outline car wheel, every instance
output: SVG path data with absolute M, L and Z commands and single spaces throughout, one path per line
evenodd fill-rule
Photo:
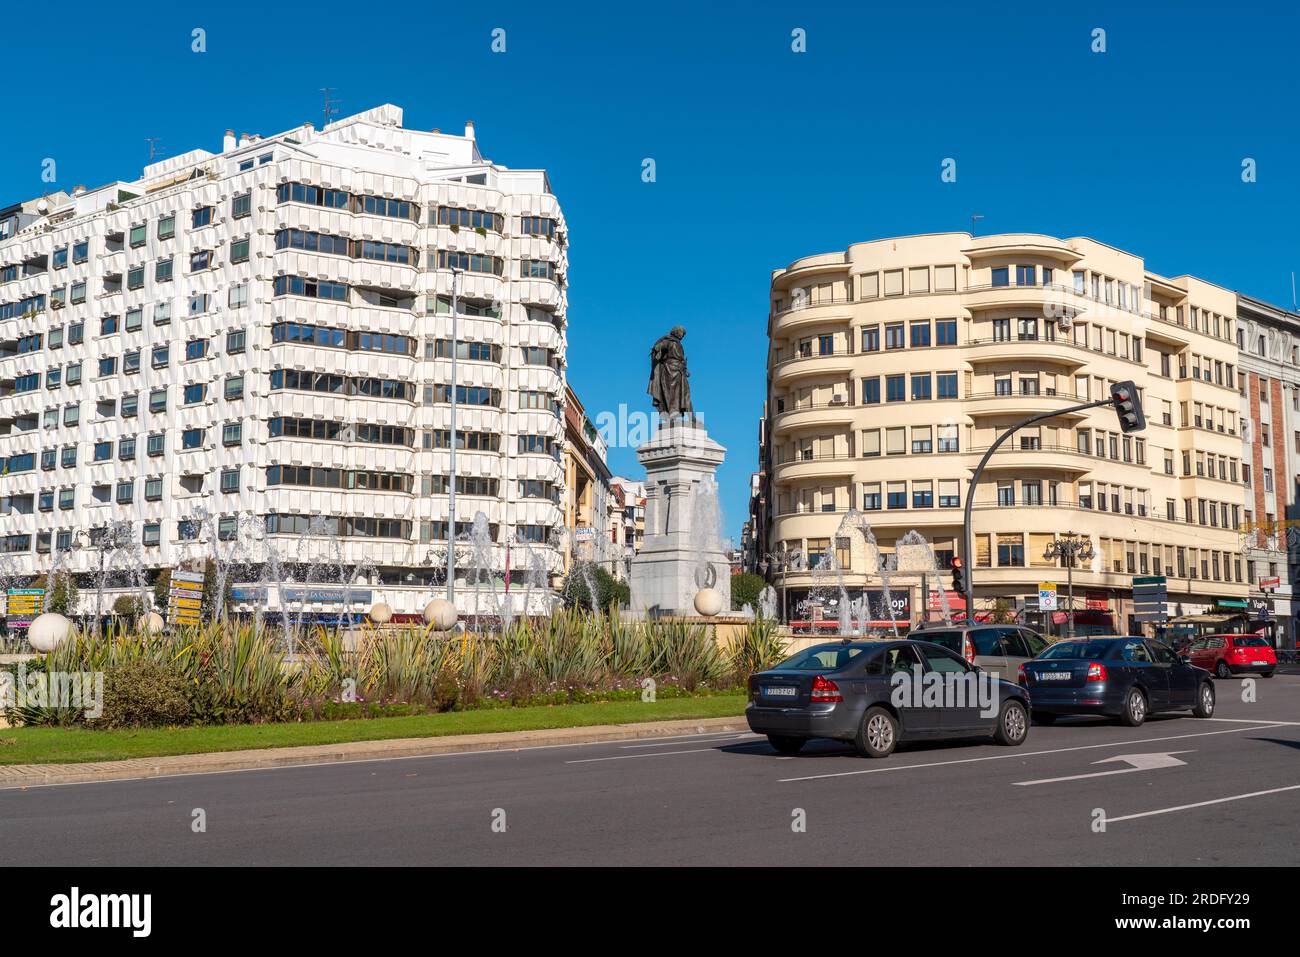
M 1201 684 L 1197 694 L 1197 703 L 1193 710 L 1194 716 L 1198 718 L 1209 718 L 1213 715 L 1215 706 L 1215 692 L 1212 682 L 1206 680 Z
M 1011 699 L 1003 704 L 994 733 L 994 739 L 998 744 L 1006 746 L 1020 746 L 1026 740 L 1029 726 L 1029 716 L 1023 704 L 1017 700 Z
M 882 707 L 871 707 L 865 714 L 854 743 L 859 753 L 867 757 L 882 758 L 892 753 L 898 741 L 898 724 L 894 716 Z
M 1141 689 L 1134 687 L 1129 690 L 1125 700 L 1125 704 L 1121 719 L 1124 724 L 1131 727 L 1140 726 L 1145 721 L 1147 714 L 1147 700 Z
M 796 754 L 802 749 L 806 742 L 805 738 L 778 735 L 768 735 L 768 741 L 775 750 L 782 754 Z
M 1230 667 L 1221 658 L 1217 663 L 1215 671 L 1217 676 L 1222 679 L 1227 679 L 1231 678 L 1232 674 Z
M 1041 712 L 1035 711 L 1032 716 L 1033 723 L 1040 725 L 1051 725 L 1057 720 L 1058 715 L 1054 713 Z
M 1261 672 L 1261 678 L 1270 678 L 1274 676 L 1274 671 L 1269 671 Z

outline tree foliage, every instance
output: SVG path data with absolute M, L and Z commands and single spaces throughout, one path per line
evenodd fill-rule
M 561 592 L 562 599 L 566 608 L 578 607 L 599 610 L 607 609 L 611 606 L 623 606 L 630 603 L 630 589 L 627 583 L 618 580 L 603 567 L 588 562 L 575 564 L 566 577 Z M 594 605 L 590 593 L 593 586 L 596 592 Z M 588 585 L 589 578 L 592 584 Z
M 732 610 L 740 610 L 747 604 L 757 613 L 760 594 L 767 584 L 762 576 L 752 573 L 742 573 L 731 576 L 731 600 Z

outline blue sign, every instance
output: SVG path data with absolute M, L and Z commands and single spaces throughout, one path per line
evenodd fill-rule
M 313 587 L 285 587 L 280 590 L 281 602 L 330 604 L 349 603 L 372 603 L 372 592 L 368 589 L 354 589 L 348 590 L 338 587 L 331 588 Z

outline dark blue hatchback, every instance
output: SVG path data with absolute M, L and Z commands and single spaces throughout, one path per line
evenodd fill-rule
M 1021 666 L 1018 681 L 1029 691 L 1034 721 L 1050 724 L 1058 715 L 1085 714 L 1115 716 L 1129 726 L 1138 726 L 1153 712 L 1190 711 L 1198 718 L 1211 718 L 1216 703 L 1211 675 L 1161 643 L 1139 637 L 1098 637 L 1058 641 Z

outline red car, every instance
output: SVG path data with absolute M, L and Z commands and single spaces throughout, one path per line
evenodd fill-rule
M 1193 641 L 1185 653 L 1194 665 L 1212 672 L 1222 679 L 1245 673 L 1257 673 L 1262 677 L 1272 677 L 1277 665 L 1276 652 L 1265 638 L 1254 634 L 1221 634 L 1203 636 Z

